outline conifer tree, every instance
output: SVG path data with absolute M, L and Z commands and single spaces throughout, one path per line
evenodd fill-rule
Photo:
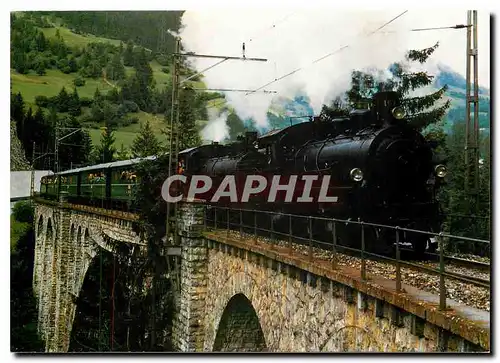
M 434 46 L 420 50 L 410 50 L 406 56 L 406 63 L 401 62 L 393 64 L 390 68 L 392 76 L 388 81 L 380 82 L 376 85 L 376 77 L 372 74 L 359 71 L 352 72 L 352 87 L 346 94 L 348 102 L 353 106 L 367 99 L 375 91 L 383 91 L 392 90 L 398 93 L 400 100 L 406 111 L 408 122 L 421 132 L 429 125 L 438 123 L 445 114 L 450 105 L 450 101 L 443 102 L 441 101 L 447 89 L 446 85 L 434 92 L 423 96 L 414 96 L 410 93 L 418 89 L 432 84 L 433 76 L 421 71 L 415 72 L 411 71 L 409 67 L 412 62 L 425 63 L 437 48 L 439 44 L 437 42 Z
M 11 101 L 10 105 L 11 113 L 11 119 L 15 120 L 17 122 L 21 122 L 24 118 L 24 113 L 25 113 L 24 109 L 25 105 L 24 100 L 20 92 L 16 93 L 18 94 L 11 94 Z
M 233 140 L 232 141 L 236 140 L 238 136 L 244 134 L 246 130 L 242 120 L 238 117 L 238 115 L 234 113 L 230 113 L 227 119 L 226 123 L 229 129 L 229 140 Z
M 90 136 L 87 131 L 83 130 L 79 122 L 75 117 L 71 115 L 62 120 L 62 125 L 67 128 L 76 129 L 80 128 L 79 132 L 73 134 L 64 139 L 65 140 L 59 144 L 59 161 L 61 170 L 69 169 L 73 165 L 82 165 L 88 162 L 92 147 Z
M 119 150 L 117 152 L 116 159 L 119 160 L 127 160 L 131 157 L 129 157 L 128 149 L 124 147 L 123 143 L 122 143 Z
M 114 146 L 115 139 L 113 130 L 107 124 L 103 129 L 101 136 L 100 145 L 98 145 L 96 149 L 95 162 L 98 163 L 103 163 L 110 162 L 114 160 L 114 156 L 116 149 Z
M 121 61 L 121 58 L 119 53 L 118 53 L 114 55 L 112 59 L 108 64 L 106 68 L 106 76 L 108 79 L 115 80 L 119 80 L 125 78 L 125 69 Z
M 57 108 L 59 112 L 68 112 L 71 100 L 70 102 L 70 97 L 64 87 L 63 86 L 60 92 L 57 97 Z
M 157 139 L 155 135 L 153 130 L 150 125 L 149 120 L 145 124 L 141 124 L 139 133 L 134 140 L 131 149 L 133 158 L 142 157 L 156 155 L 159 153 L 162 147 L 160 143 Z
M 196 124 L 195 113 L 193 107 L 195 98 L 194 91 L 188 87 L 180 91 L 179 104 L 179 150 L 181 150 L 201 145 L 201 138 Z
M 69 96 L 68 109 L 69 113 L 73 116 L 77 116 L 81 115 L 81 110 L 80 99 L 76 88 L 75 86 L 73 93 Z
M 125 66 L 133 66 L 134 62 L 133 43 L 129 40 L 127 43 L 126 48 L 123 55 L 124 63 Z

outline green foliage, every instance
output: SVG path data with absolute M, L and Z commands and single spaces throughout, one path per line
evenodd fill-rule
M 114 134 L 113 130 L 109 127 L 105 127 L 101 135 L 101 143 L 97 146 L 96 150 L 95 161 L 97 163 L 105 163 L 110 162 L 114 160 L 114 156 L 116 149 L 114 146 L 115 139 L 113 134 Z
M 34 209 L 34 208 L 31 202 L 27 201 L 20 201 L 22 202 L 17 202 L 14 206 L 12 210 L 12 213 L 16 221 L 24 223 L 29 223 L 29 224 L 33 223 Z
M 234 141 L 238 138 L 237 137 L 245 133 L 246 129 L 244 125 L 242 120 L 240 119 L 236 113 L 230 113 L 227 118 L 227 119 L 226 123 L 229 129 L 229 140 Z
M 125 77 L 125 68 L 121 61 L 121 59 L 120 54 L 116 53 L 106 67 L 106 77 L 112 80 L 117 80 L 124 79 Z
M 11 351 L 16 352 L 42 352 L 44 349 L 44 345 L 37 333 L 37 311 L 36 304 L 32 289 L 32 284 L 34 257 L 35 239 L 33 225 L 23 222 L 25 220 L 33 220 L 33 214 L 29 215 L 29 210 L 24 203 L 18 204 L 13 208 L 18 212 L 12 217 L 11 228 L 11 234 L 15 234 L 20 231 L 20 225 L 24 224 L 23 231 L 17 235 L 19 236 L 11 251 L 11 271 L 10 269 L 11 280 L 10 299 Z M 16 219 L 17 216 L 21 217 L 21 221 Z
M 127 148 L 125 148 L 123 143 L 122 143 L 119 150 L 117 152 L 116 156 L 116 160 L 126 160 L 130 159 L 129 154 Z
M 392 90 L 398 93 L 400 101 L 407 113 L 407 119 L 415 128 L 421 131 L 428 127 L 429 125 L 437 123 L 442 119 L 450 105 L 449 101 L 438 103 L 443 97 L 447 89 L 446 85 L 437 91 L 423 96 L 411 96 L 413 91 L 431 84 L 433 77 L 424 72 L 412 72 L 402 63 L 395 63 L 391 68 L 392 78 L 378 83 L 375 75 L 358 71 L 352 72 L 352 88 L 345 94 L 352 107 L 368 99 L 373 91 L 383 91 Z M 439 44 L 435 44 L 434 46 L 420 50 L 410 50 L 407 54 L 406 61 L 424 63 L 433 53 L 437 48 Z
M 181 23 L 180 21 L 183 11 L 142 11 L 138 12 L 118 11 L 109 12 L 103 11 L 73 11 L 71 12 L 58 12 L 54 14 L 65 22 L 74 31 L 80 33 L 89 33 L 108 38 L 117 39 L 127 42 L 131 39 L 135 40 L 139 44 L 156 52 L 165 53 L 169 54 L 173 52 L 175 45 L 174 37 L 167 30 L 179 31 Z
M 192 106 L 195 102 L 195 92 L 191 89 L 187 88 L 180 91 L 179 104 L 179 150 L 181 150 L 201 145 L 201 139 L 196 124 L 195 113 Z
M 330 119 L 336 118 L 347 117 L 349 114 L 349 110 L 348 106 L 343 103 L 340 97 L 338 97 L 329 104 L 331 105 L 323 105 L 322 108 L 320 115 L 325 117 L 332 118 Z
M 445 227 L 451 234 L 483 239 L 491 240 L 491 228 L 489 223 L 491 216 L 491 158 L 489 137 L 482 138 L 481 144 L 483 164 L 479 167 L 479 205 L 476 213 L 475 199 L 465 191 L 465 166 L 464 155 L 465 133 L 465 122 L 459 122 L 454 125 L 451 133 L 447 136 L 444 151 L 447 158 L 446 162 L 448 169 L 447 183 L 440 192 L 439 198 L 442 202 L 443 210 L 448 216 Z M 489 249 L 487 245 L 479 243 L 473 243 L 466 241 L 456 241 L 447 247 L 450 251 L 457 252 L 482 254 L 489 254 Z
M 59 152 L 60 156 L 59 158 L 61 170 L 69 169 L 73 165 L 83 165 L 89 163 L 92 146 L 90 136 L 87 131 L 81 129 L 80 124 L 74 116 L 68 116 L 61 120 L 61 125 L 64 127 L 74 129 L 80 129 L 79 131 L 64 139 L 59 146 Z M 66 131 L 63 135 L 68 134 L 74 130 Z
M 134 62 L 134 57 L 133 46 L 134 48 L 132 41 L 128 40 L 127 43 L 127 44 L 124 54 L 123 52 L 124 65 L 127 66 L 133 66 Z
M 141 125 L 139 133 L 133 143 L 131 148 L 133 158 L 141 157 L 145 157 L 155 155 L 159 153 L 162 148 L 154 133 L 148 120 L 145 124 Z
M 137 166 L 137 175 L 141 182 L 135 192 L 134 199 L 139 212 L 139 230 L 146 239 L 148 246 L 147 257 L 145 263 L 145 271 L 149 271 L 153 276 L 153 286 L 150 302 L 146 306 L 155 320 L 154 324 L 156 332 L 171 331 L 172 323 L 173 298 L 172 283 L 169 276 L 171 276 L 173 263 L 172 257 L 165 257 L 162 252 L 163 246 L 162 238 L 166 235 L 166 224 L 167 204 L 161 196 L 161 188 L 168 175 L 169 160 L 167 155 L 159 155 L 155 161 L 144 161 Z M 157 346 L 151 346 L 151 350 L 158 350 Z
M 11 100 L 10 105 L 11 119 L 18 121 L 22 121 L 24 117 L 24 110 L 25 104 L 22 96 L 21 93 L 13 94 L 11 92 Z
M 29 223 L 17 221 L 13 215 L 11 213 L 10 220 L 10 245 L 11 253 L 15 252 L 17 245 L 18 242 L 21 236 L 25 235 L 26 232 L 31 228 Z
M 78 77 L 76 78 L 75 78 L 73 82 L 76 87 L 81 87 L 85 85 L 85 79 L 81 78 L 82 77 Z
M 61 37 L 48 41 L 43 34 L 37 27 L 32 17 L 21 17 L 14 15 L 11 18 L 11 32 L 12 66 L 19 74 L 26 74 L 29 70 L 33 70 L 40 75 L 45 74 L 45 70 L 51 62 L 47 61 L 54 56 L 59 69 L 66 73 L 70 73 L 74 68 L 66 57 L 69 51 Z

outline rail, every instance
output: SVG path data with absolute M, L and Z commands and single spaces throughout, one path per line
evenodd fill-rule
M 439 276 L 439 310 L 446 310 L 446 290 L 445 279 L 452 279 L 484 288 L 490 288 L 490 281 L 445 270 L 445 260 L 450 261 L 454 258 L 445 255 L 444 243 L 456 240 L 462 240 L 471 242 L 482 243 L 490 245 L 490 241 L 467 237 L 457 236 L 444 233 L 437 233 L 395 226 L 351 220 L 300 215 L 278 212 L 207 205 L 205 209 L 204 222 L 205 229 L 210 228 L 223 228 L 229 230 L 236 227 L 241 234 L 250 232 L 256 240 L 259 232 L 269 233 L 272 244 L 276 236 L 287 237 L 288 247 L 292 252 L 292 243 L 298 240 L 306 243 L 305 247 L 308 247 L 308 258 L 313 261 L 313 245 L 320 246 L 324 249 L 333 253 L 335 262 L 338 253 L 344 250 L 361 258 L 361 276 L 362 280 L 367 280 L 366 261 L 371 260 L 385 261 L 395 265 L 396 279 L 396 292 L 401 293 L 401 267 Z M 439 253 L 434 255 L 439 256 L 439 265 L 438 269 L 412 262 L 406 261 L 401 258 L 401 235 L 404 232 L 417 233 L 435 237 L 439 244 Z M 385 256 L 368 251 L 365 244 L 365 232 L 367 227 L 392 230 L 395 234 L 395 258 Z M 337 244 L 337 228 L 339 224 L 360 226 L 361 249 Z M 327 242 L 313 238 L 313 221 L 320 221 L 332 223 L 331 228 L 331 241 Z M 308 237 L 302 237 L 292 233 L 294 219 L 308 220 Z M 288 218 L 288 233 L 274 229 L 274 220 L 271 216 L 278 216 L 282 218 Z M 257 223 L 259 215 L 269 217 L 270 229 L 265 228 Z M 253 221 L 251 225 L 243 223 L 243 217 L 247 218 L 253 214 Z M 239 215 L 239 222 L 234 222 L 235 215 Z M 213 212 L 213 219 L 209 218 L 209 212 Z

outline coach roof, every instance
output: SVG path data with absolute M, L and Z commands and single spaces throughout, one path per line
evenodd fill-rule
M 65 175 L 74 174 L 85 171 L 94 170 L 99 170 L 106 169 L 112 167 L 118 167 L 132 165 L 140 163 L 142 161 L 151 160 L 155 160 L 157 156 L 150 156 L 142 158 L 137 158 L 126 160 L 111 162 L 94 165 L 89 166 L 80 168 L 73 169 L 58 173 L 60 175 Z

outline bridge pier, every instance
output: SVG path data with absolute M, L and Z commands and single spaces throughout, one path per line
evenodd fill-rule
M 203 350 L 204 338 L 205 299 L 207 291 L 207 265 L 208 255 L 207 242 L 202 236 L 204 225 L 204 203 L 196 200 L 189 202 L 184 202 L 179 205 L 180 218 L 179 231 L 181 238 L 181 258 L 180 287 L 178 307 L 173 325 L 173 347 L 175 351 L 192 352 L 198 352 Z
M 39 333 L 45 338 L 45 352 L 66 352 L 69 345 L 70 324 L 68 323 L 72 300 L 69 291 L 72 277 L 70 271 L 74 268 L 72 237 L 70 231 L 70 219 L 71 211 L 61 208 L 53 210 L 52 216 L 48 219 L 46 228 L 39 228 L 38 234 L 45 232 L 46 236 L 41 236 L 38 243 L 42 243 L 48 247 L 42 246 L 36 249 L 35 264 L 42 264 L 49 260 L 49 264 L 45 275 L 40 267 L 34 266 L 35 274 L 41 272 L 44 276 L 36 276 L 34 280 L 37 286 L 33 289 L 38 292 L 39 317 L 38 327 Z

